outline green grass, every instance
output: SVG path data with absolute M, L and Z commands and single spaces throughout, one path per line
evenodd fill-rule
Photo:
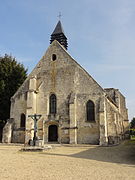
M 133 140 L 135 140 L 135 135 L 130 135 L 130 139 Z

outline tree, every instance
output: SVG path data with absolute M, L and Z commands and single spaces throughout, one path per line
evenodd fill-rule
M 134 128 L 135 130 L 135 118 L 134 116 L 130 123 L 130 127 L 131 129 Z
M 4 125 L 6 122 L 6 121 L 10 116 L 10 99 L 21 85 L 23 83 L 27 76 L 27 69 L 24 68 L 23 64 L 17 62 L 15 58 L 6 54 L 5 55 L 4 57 L 0 57 L 0 122 L 0 126 Z

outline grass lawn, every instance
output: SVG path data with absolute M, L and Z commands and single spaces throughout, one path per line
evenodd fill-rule
M 130 135 L 130 139 L 133 140 L 135 140 L 135 135 Z

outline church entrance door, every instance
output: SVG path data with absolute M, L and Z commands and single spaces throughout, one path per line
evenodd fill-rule
M 56 142 L 58 138 L 58 127 L 55 125 L 50 125 L 48 131 L 49 131 L 48 134 L 48 140 L 49 142 L 52 141 L 50 142 L 55 141 Z

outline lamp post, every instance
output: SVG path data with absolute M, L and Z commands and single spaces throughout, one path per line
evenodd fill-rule
M 33 115 L 28 115 L 28 117 L 31 117 L 34 121 L 34 133 L 33 142 L 33 146 L 35 146 L 37 138 L 36 134 L 37 132 L 37 122 L 41 117 L 42 115 L 35 114 Z

